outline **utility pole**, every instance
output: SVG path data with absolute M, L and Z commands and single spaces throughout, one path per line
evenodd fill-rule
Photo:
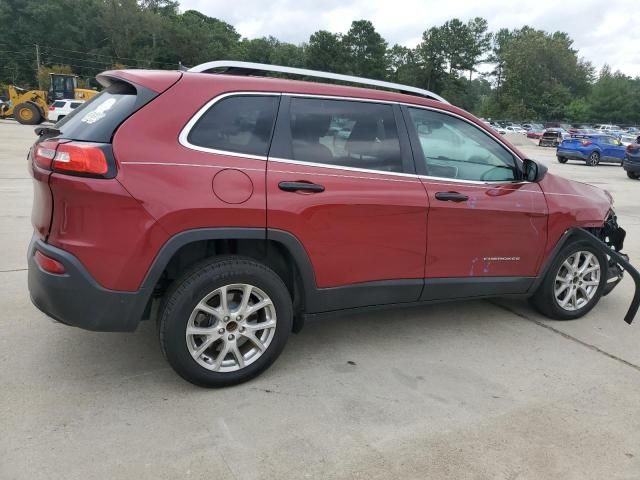
M 42 90 L 41 82 L 40 77 L 40 56 L 39 45 L 35 43 L 36 55 L 36 73 L 38 85 L 38 90 Z

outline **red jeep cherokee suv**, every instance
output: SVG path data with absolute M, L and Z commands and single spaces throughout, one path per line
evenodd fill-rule
M 198 385 L 221 386 L 242 382 L 264 371 L 279 356 L 291 331 L 299 331 L 305 318 L 348 309 L 510 295 L 529 297 L 537 309 L 553 319 L 580 318 L 620 281 L 623 269 L 640 278 L 620 252 L 625 232 L 617 225 L 610 195 L 600 189 L 551 175 L 471 115 L 430 92 L 395 84 L 299 69 L 234 62 L 211 62 L 186 71 L 108 71 L 97 77 L 106 89 L 53 127 L 36 129 L 40 137 L 30 151 L 29 164 L 34 179 L 33 238 L 29 248 L 29 288 L 33 303 L 50 317 L 66 324 L 97 331 L 134 331 L 141 319 L 157 318 L 161 347 L 172 367 L 184 378 Z M 269 71 L 327 78 L 383 88 L 371 89 L 263 77 Z M 640 301 L 637 293 L 626 319 L 631 322 Z

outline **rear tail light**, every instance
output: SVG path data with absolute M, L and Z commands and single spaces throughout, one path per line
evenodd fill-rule
M 98 175 L 105 175 L 109 170 L 106 156 L 102 150 L 95 146 L 85 144 L 67 143 L 65 144 L 60 144 L 53 160 L 52 166 L 55 171 L 59 171 Z
M 51 104 L 48 108 L 49 111 L 54 111 L 55 109 L 56 108 L 52 105 Z
M 636 150 L 640 150 L 640 144 L 629 144 L 626 149 L 629 152 L 635 152 Z
M 95 144 L 74 142 L 42 141 L 35 146 L 34 161 L 39 167 L 57 172 L 87 176 L 102 177 L 112 177 L 115 173 L 114 163 L 110 154 L 110 146 L 102 144 Z
M 584 146 L 587 146 L 592 144 L 592 141 L 586 140 L 584 140 L 580 143 Z
M 58 261 L 41 253 L 40 251 L 36 250 L 34 256 L 35 261 L 39 265 L 41 269 L 47 272 L 55 274 L 64 274 L 65 270 L 64 265 Z
M 33 155 L 35 163 L 41 168 L 50 169 L 52 161 L 56 154 L 56 149 L 58 146 L 58 142 L 54 141 L 42 141 L 35 146 L 34 155 Z

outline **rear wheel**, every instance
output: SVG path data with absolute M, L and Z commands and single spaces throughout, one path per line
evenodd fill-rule
M 242 383 L 261 373 L 275 361 L 283 349 L 292 327 L 292 303 L 288 290 L 278 275 L 265 266 L 250 259 L 235 257 L 229 257 L 202 265 L 183 276 L 167 294 L 167 300 L 159 324 L 159 333 L 161 346 L 167 359 L 176 372 L 189 382 L 205 387 L 221 387 Z
M 627 171 L 627 174 L 628 178 L 633 179 L 638 179 L 640 178 L 640 174 L 635 172 Z
M 567 163 L 568 159 L 566 157 L 562 157 L 558 156 L 557 158 L 558 162 L 563 164 L 566 163 Z
M 589 156 L 586 162 L 588 166 L 596 166 L 598 165 L 600 160 L 600 156 L 599 152 L 595 151 L 589 155 Z
M 31 103 L 23 103 L 16 106 L 14 110 L 14 117 L 19 123 L 29 125 L 33 125 L 41 123 L 42 119 L 42 116 L 39 109 Z
M 545 277 L 530 301 L 535 308 L 549 318 L 560 320 L 570 320 L 580 318 L 591 310 L 598 302 L 606 285 L 607 269 L 607 259 L 605 255 L 588 243 L 582 242 L 576 242 L 564 248 L 557 256 Z

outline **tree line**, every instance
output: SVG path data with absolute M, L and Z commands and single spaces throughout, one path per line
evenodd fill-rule
M 283 42 L 274 37 L 243 38 L 232 25 L 194 10 L 180 11 L 179 2 L 172 0 L 1 0 L 0 8 L 0 83 L 32 87 L 45 81 L 48 71 L 72 72 L 88 79 L 109 68 L 147 68 L 176 69 L 179 63 L 189 66 L 217 59 L 231 59 L 309 68 L 397 82 L 434 91 L 459 106 L 484 117 L 525 120 L 562 120 L 572 122 L 610 122 L 640 125 L 640 77 L 632 78 L 604 66 L 598 73 L 590 62 L 580 57 L 569 35 L 563 32 L 547 32 L 527 26 L 490 32 L 486 19 L 478 17 L 465 22 L 456 18 L 425 30 L 416 48 L 389 44 L 368 20 L 354 20 L 346 33 L 316 31 L 302 45 Z M 40 59 L 40 79 L 36 70 L 36 43 Z

